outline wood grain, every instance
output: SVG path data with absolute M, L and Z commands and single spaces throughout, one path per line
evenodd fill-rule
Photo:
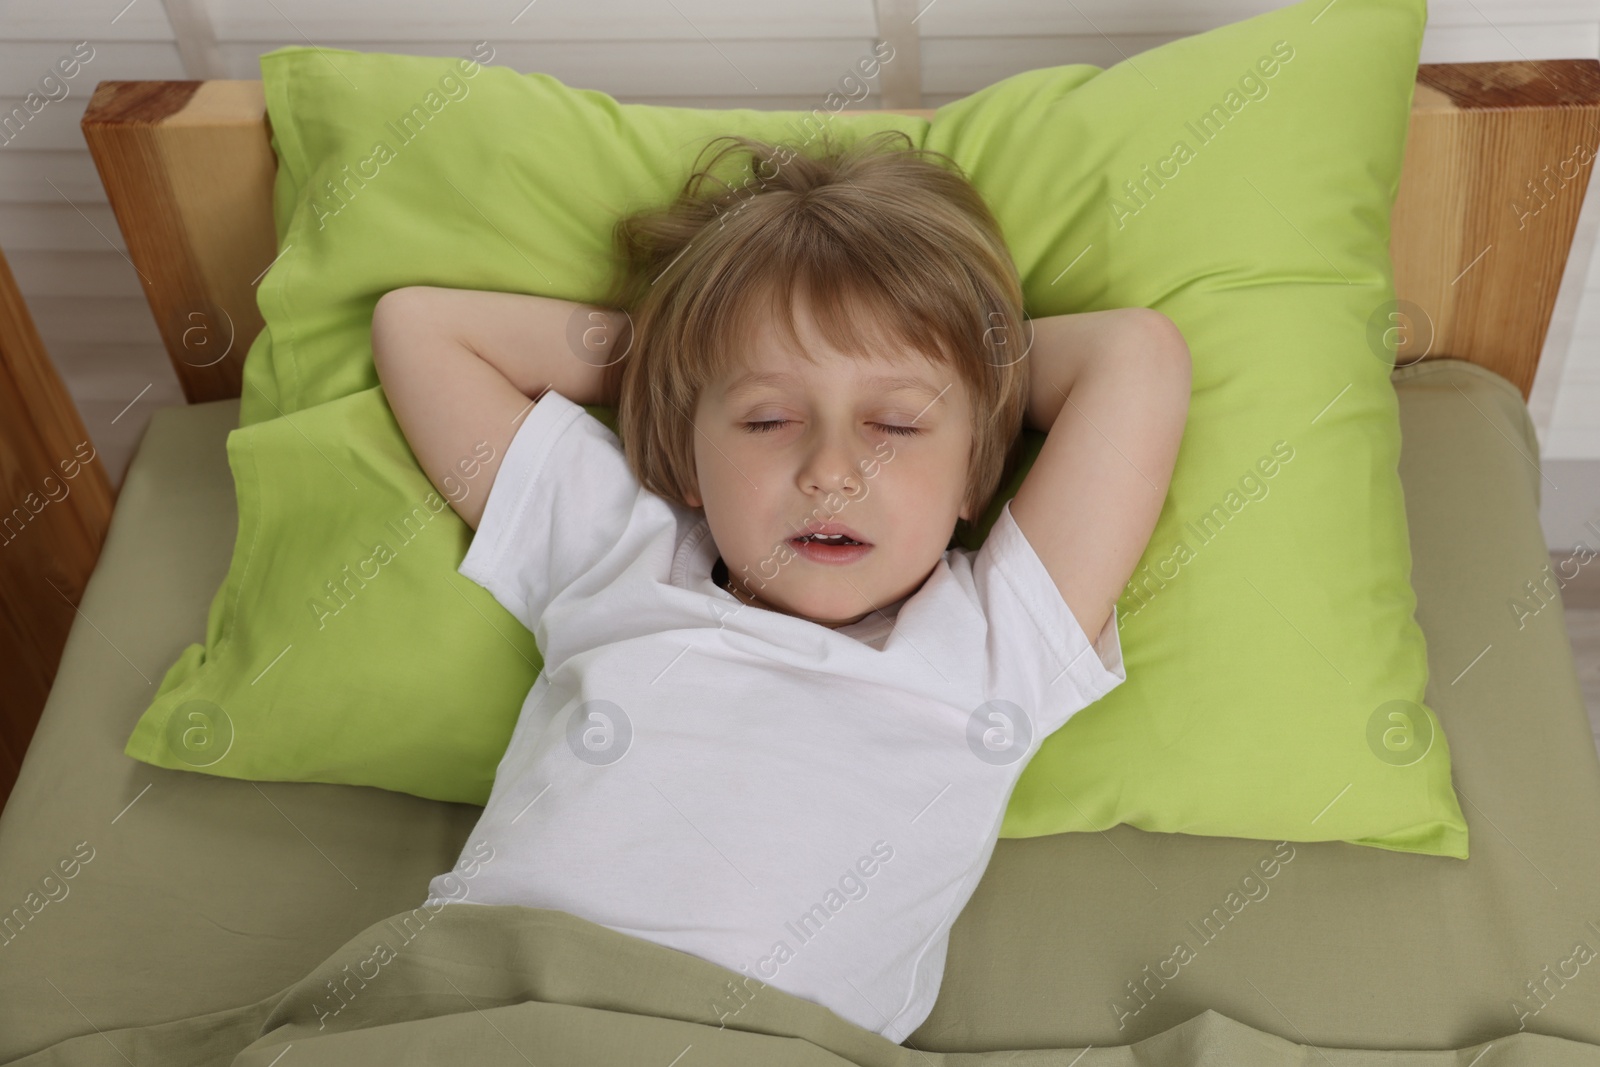
M 115 501 L 112 487 L 77 410 L 49 358 L 4 257 L 0 253 L 0 681 L 0 808 L 9 795 L 52 685 L 79 600 L 98 559 Z
M 1419 69 L 1402 177 L 1392 215 L 1391 246 L 1397 296 L 1410 305 L 1400 308 L 1398 364 L 1448 355 L 1487 367 L 1514 383 L 1528 400 L 1600 138 L 1600 62 L 1593 60 L 1544 61 L 1423 65 Z
M 255 302 L 255 283 L 278 253 L 271 203 L 277 163 L 270 144 L 261 82 L 224 81 L 100 82 L 86 110 L 81 126 L 186 399 L 192 403 L 240 396 L 243 358 L 264 323 Z

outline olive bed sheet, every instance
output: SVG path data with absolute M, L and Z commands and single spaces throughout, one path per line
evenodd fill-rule
M 923 1062 L 988 1062 L 938 1053 L 1044 1050 L 1005 1062 L 1057 1063 L 1600 1063 L 1600 772 L 1558 603 L 1519 618 L 1508 603 L 1545 579 L 1537 441 L 1524 402 L 1510 383 L 1470 363 L 1439 359 L 1396 371 L 1413 573 L 1432 674 L 1427 696 L 1444 726 L 1471 842 L 1468 861 L 1347 845 L 1155 834 L 1129 827 L 1000 842 L 983 880 L 953 929 L 940 1000 L 901 1061 L 892 1045 L 778 992 L 743 1024 L 716 1014 L 718 967 L 557 913 L 515 908 L 445 908 L 428 951 L 407 954 L 390 991 L 449 977 L 459 986 L 479 953 L 502 967 L 478 986 L 495 1010 L 470 993 L 405 1021 L 377 1016 L 405 997 L 359 1000 L 370 1045 L 326 1046 L 330 1062 L 400 1062 L 396 1051 L 443 1039 L 484 1052 L 477 1062 L 525 1062 L 494 1034 L 566 1048 L 567 1063 L 697 1043 L 707 1062 Z M 480 810 L 362 787 L 232 780 L 150 767 L 122 754 L 127 737 L 170 662 L 204 631 L 207 608 L 226 571 L 237 524 L 224 440 L 237 421 L 237 400 L 159 410 L 127 474 L 101 560 L 85 594 L 50 698 L 0 827 L 0 1062 L 47 1063 L 138 1062 L 162 1040 L 186 1041 L 183 1062 L 228 1062 L 269 1018 L 311 1060 L 320 1046 L 311 976 L 335 960 L 371 955 L 361 939 L 425 899 L 428 879 L 452 866 Z M 638 975 L 705 993 L 705 1006 L 664 1009 L 665 990 L 638 988 Z M 263 1037 L 239 1062 L 271 1063 L 284 1049 Z M 603 1021 L 611 1046 L 573 1044 Z

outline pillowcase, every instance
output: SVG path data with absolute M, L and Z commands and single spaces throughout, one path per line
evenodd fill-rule
M 1445 735 L 1423 698 L 1427 677 L 1398 471 L 1399 418 L 1388 365 L 1366 346 L 1366 323 L 1394 294 L 1388 240 L 1426 11 L 1424 0 L 1310 0 L 1150 50 L 1106 70 L 1078 64 L 1024 72 L 938 110 L 931 122 L 894 115 L 774 112 L 629 106 L 545 76 L 438 59 L 291 47 L 261 57 L 279 166 L 274 196 L 284 252 L 259 285 L 265 328 L 246 358 L 240 428 L 228 438 L 241 518 L 233 565 L 212 607 L 205 638 L 171 668 L 126 749 L 151 764 L 244 778 L 357 783 L 480 805 L 541 662 L 528 632 L 456 569 L 472 536 L 422 474 L 383 400 L 370 359 L 370 310 L 384 291 L 411 284 L 510 290 L 598 303 L 607 289 L 611 225 L 620 212 L 670 199 L 708 139 L 729 132 L 800 144 L 822 124 L 854 136 L 893 126 L 959 161 L 999 218 L 1021 275 L 1030 316 L 1149 305 L 1175 320 L 1194 354 L 1193 396 L 1184 441 L 1158 526 L 1118 607 L 1128 681 L 1043 742 L 1012 795 L 1001 836 L 1022 837 L 1130 823 L 1145 830 L 1268 839 L 1332 840 L 1466 859 L 1468 832 L 1452 787 Z M 1028 430 L 1020 469 L 961 543 L 976 550 L 1037 455 L 1044 435 Z M 483 491 L 467 456 L 450 497 Z
M 955 157 L 985 196 L 1004 227 L 1032 317 L 1121 306 L 1153 306 L 1178 324 L 1194 356 L 1191 408 L 1173 479 L 1152 539 L 1118 605 L 1128 680 L 1045 742 L 1014 790 L 1001 835 L 1028 836 L 1130 823 L 1148 830 L 1292 840 L 1341 839 L 1390 849 L 1467 857 L 1466 827 L 1451 784 L 1445 734 L 1423 698 L 1429 671 L 1410 578 L 1410 546 L 1398 467 L 1400 435 L 1391 366 L 1365 343 L 1366 324 L 1395 299 L 1388 246 L 1426 10 L 1421 0 L 1310 0 L 1142 53 L 1100 74 L 1067 67 L 1024 72 L 938 110 L 925 145 Z
M 544 663 L 531 633 L 478 585 L 456 573 L 474 533 L 448 505 L 485 489 L 476 475 L 484 454 L 463 456 L 443 498 L 421 470 L 387 404 L 371 359 L 371 317 L 381 294 L 412 284 L 518 291 L 597 303 L 609 280 L 612 225 L 620 212 L 675 196 L 706 141 L 730 132 L 795 143 L 815 134 L 901 129 L 920 145 L 929 123 L 918 117 L 832 114 L 839 102 L 821 101 L 820 114 L 621 105 L 603 93 L 568 88 L 552 77 L 457 60 L 290 46 L 260 57 L 273 145 L 279 159 L 273 201 L 281 255 L 258 284 L 258 303 L 266 323 L 244 360 L 240 426 L 226 440 L 240 518 L 231 566 L 209 609 L 204 643 L 190 645 L 169 669 L 125 746 L 126 755 L 159 766 L 245 779 L 371 785 L 437 800 L 484 804 L 524 700 Z M 615 429 L 614 411 L 590 406 L 588 412 Z M 870 76 L 877 58 L 868 51 L 857 66 Z

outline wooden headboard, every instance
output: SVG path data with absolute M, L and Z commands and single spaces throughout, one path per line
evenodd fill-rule
M 1479 364 L 1512 381 L 1528 398 L 1588 182 L 1600 126 L 1600 62 L 1588 59 L 1422 65 L 1419 69 L 1400 189 L 1393 213 L 1391 249 L 1401 307 L 1399 363 L 1449 355 Z M 252 287 L 277 255 L 271 196 L 275 167 L 260 81 L 106 81 L 98 84 L 81 125 L 136 267 L 151 280 L 145 291 L 189 403 L 239 396 L 242 360 L 262 324 Z M 931 117 L 931 109 L 898 112 Z

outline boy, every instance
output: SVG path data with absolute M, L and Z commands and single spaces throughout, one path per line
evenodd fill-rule
M 674 205 L 623 219 L 616 230 L 625 265 L 612 310 L 536 296 L 416 287 L 385 294 L 374 313 L 373 352 L 390 404 L 422 467 L 476 533 L 461 569 L 534 632 L 546 663 L 524 706 L 472 840 L 490 841 L 498 861 L 475 882 L 472 902 L 558 909 L 699 956 L 821 1005 L 898 1043 L 926 1019 L 938 995 L 950 927 L 984 874 L 1016 778 L 1044 738 L 1125 679 L 1114 605 L 1150 537 L 1166 493 L 1188 409 L 1190 353 L 1171 321 L 1143 307 L 1024 320 L 1019 281 L 994 219 L 964 176 L 887 134 L 812 159 L 739 137 L 692 176 Z M 1049 431 L 1037 460 L 976 553 L 951 546 L 956 522 L 976 523 L 1014 469 L 1021 425 Z M 704 193 L 719 161 L 731 150 L 749 150 L 760 190 Z M 489 454 L 471 483 L 456 493 L 458 463 Z M 580 407 L 615 406 L 620 438 Z

